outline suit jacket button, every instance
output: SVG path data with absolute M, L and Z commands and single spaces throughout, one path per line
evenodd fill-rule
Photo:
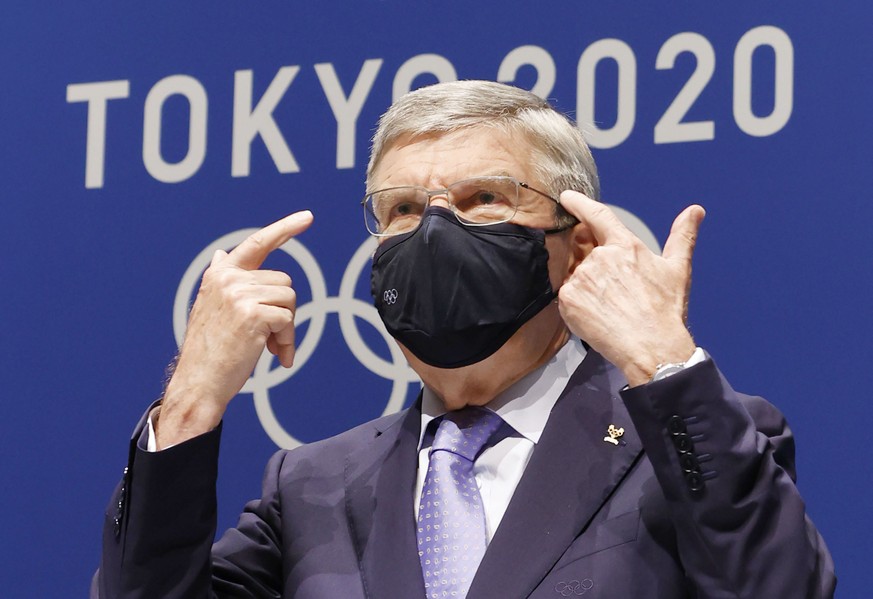
M 687 473 L 685 477 L 688 488 L 693 492 L 699 492 L 704 489 L 705 483 L 700 473 L 698 472 L 691 472 Z
M 673 415 L 668 422 L 667 429 L 672 435 L 676 435 L 687 432 L 686 425 L 684 421 L 681 417 L 677 415 Z
M 685 472 L 687 473 L 700 472 L 700 466 L 698 461 L 696 457 L 692 454 L 681 454 L 680 457 L 680 464 Z
M 675 445 L 677 449 L 681 454 L 692 453 L 693 451 L 693 443 L 690 437 L 687 433 L 679 433 L 674 436 L 673 440 Z

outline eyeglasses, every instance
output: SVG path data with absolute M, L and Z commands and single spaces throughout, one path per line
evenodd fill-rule
M 418 226 L 422 215 L 434 196 L 444 196 L 457 220 L 465 226 L 485 226 L 508 222 L 518 213 L 520 203 L 533 208 L 534 201 L 520 201 L 520 188 L 531 191 L 559 205 L 559 200 L 509 176 L 484 176 L 458 181 L 444 189 L 430 190 L 420 186 L 400 186 L 375 191 L 366 195 L 362 202 L 366 227 L 369 233 L 377 237 L 388 237 L 410 232 Z M 564 231 L 568 226 L 544 231 L 550 233 Z

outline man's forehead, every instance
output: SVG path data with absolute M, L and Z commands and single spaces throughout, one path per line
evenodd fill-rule
M 494 176 L 500 175 L 526 179 L 530 173 L 530 144 L 523 134 L 489 126 L 480 126 L 443 133 L 429 133 L 421 135 L 404 134 L 391 142 L 384 150 L 370 177 L 371 186 L 385 183 L 431 185 L 433 180 L 448 184 L 468 177 L 485 175 Z M 413 181 L 404 179 L 418 179 Z
M 403 133 L 393 138 L 383 148 L 383 155 L 395 148 L 415 144 L 436 144 L 460 142 L 461 143 L 472 140 L 492 140 L 512 142 L 519 144 L 526 145 L 529 141 L 524 133 L 512 127 L 506 126 L 499 126 L 489 123 L 484 123 L 480 125 L 461 127 L 446 131 L 429 131 L 421 133 Z

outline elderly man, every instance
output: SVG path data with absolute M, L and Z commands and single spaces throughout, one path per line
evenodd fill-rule
M 652 253 L 599 202 L 598 180 L 592 157 L 577 128 L 534 94 L 491 82 L 457 82 L 420 89 L 399 100 L 382 118 L 373 144 L 364 203 L 367 227 L 380 241 L 373 259 L 372 291 L 382 320 L 425 385 L 414 407 L 320 442 L 276 455 L 267 466 L 261 499 L 248 504 L 238 523 L 214 544 L 216 467 L 222 415 L 249 375 L 265 345 L 287 367 L 293 362 L 295 293 L 286 274 L 258 269 L 267 255 L 312 223 L 310 212 L 298 212 L 256 233 L 229 253 L 217 252 L 202 281 L 177 365 L 160 405 L 152 408 L 133 436 L 128 471 L 107 513 L 103 561 L 91 592 L 102 597 L 369 597 L 381 599 L 428 597 L 830 597 L 835 584 L 831 559 L 794 486 L 793 439 L 780 413 L 762 399 L 735 393 L 685 326 L 693 249 L 704 210 L 693 205 L 677 216 L 661 257 Z

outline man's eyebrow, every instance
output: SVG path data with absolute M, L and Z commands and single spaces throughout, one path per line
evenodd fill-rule
M 506 177 L 515 178 L 513 174 L 505 170 L 501 170 L 495 171 L 490 171 L 481 176 L 499 177 L 498 176 L 502 177 Z
M 512 173 L 504 169 L 500 169 L 500 170 L 488 171 L 477 175 L 465 177 L 454 182 L 455 183 L 481 177 L 506 177 L 516 179 L 518 178 Z M 378 191 L 388 190 L 398 188 L 414 188 L 427 189 L 426 187 L 419 185 L 404 183 L 406 184 L 399 184 L 383 182 L 383 184 L 367 193 L 371 193 Z

